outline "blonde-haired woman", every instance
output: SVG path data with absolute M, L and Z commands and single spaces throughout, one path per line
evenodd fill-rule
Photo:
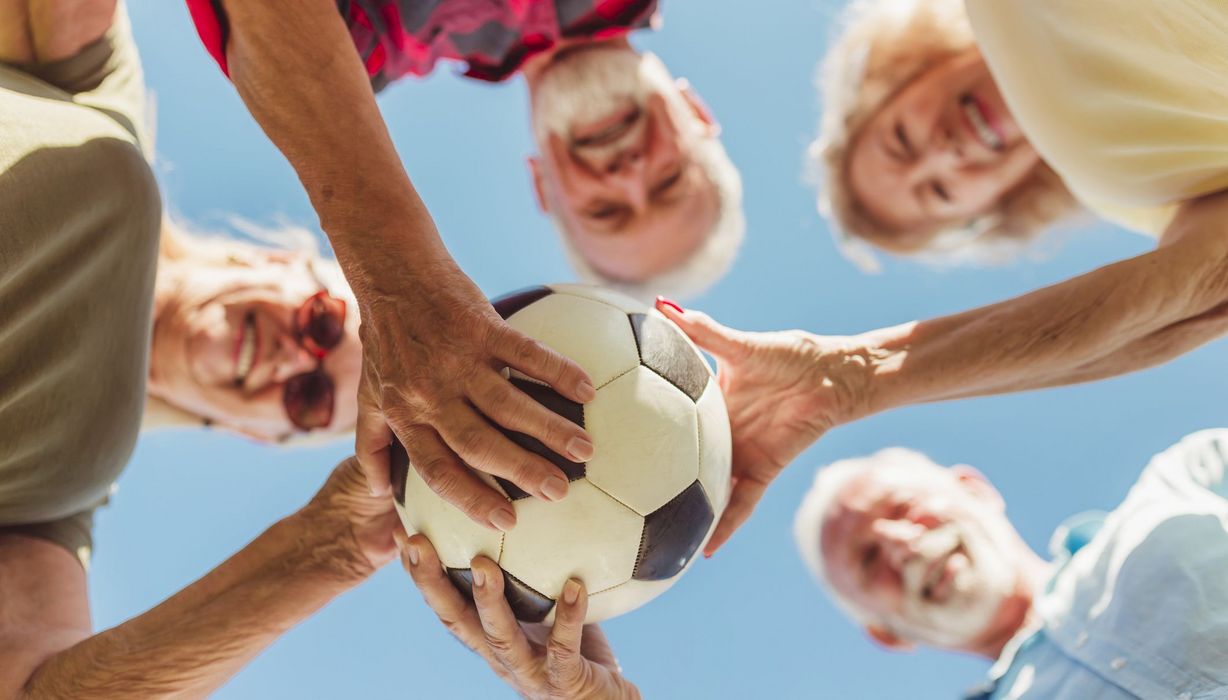
M 312 441 L 352 434 L 357 414 L 355 397 L 362 368 L 355 300 L 335 261 L 321 257 L 310 233 L 292 228 L 269 230 L 242 224 L 244 231 L 279 247 L 257 245 L 228 237 L 193 234 L 182 225 L 168 220 L 163 223 L 154 298 L 154 315 L 144 428 L 210 425 L 265 442 Z
M 760 334 L 727 329 L 703 315 L 660 301 L 658 307 L 719 361 L 733 430 L 735 487 L 708 550 L 718 548 L 748 516 L 772 479 L 798 454 L 830 428 L 892 407 L 1094 381 L 1164 362 L 1228 332 L 1228 54 L 1228 6 L 1218 0 L 967 0 L 969 25 L 1002 98 L 1036 154 L 1088 208 L 1160 236 L 1158 249 L 1023 296 L 950 316 L 880 329 L 849 337 L 824 337 L 798 331 Z M 945 0 L 870 0 L 857 8 L 884 8 L 884 18 L 906 18 L 959 9 Z M 943 129 L 904 134 L 909 144 L 893 144 L 894 126 L 870 145 L 885 151 L 903 147 L 901 162 L 916 158 L 922 138 L 944 137 Z M 864 103 L 879 106 L 908 90 L 908 77 L 883 81 Z M 831 128 L 870 123 L 875 107 L 829 116 Z M 864 43 L 860 53 L 846 49 L 849 65 L 874 65 L 874 43 Z M 1022 143 L 1006 138 L 1001 145 L 1008 160 Z M 844 67 L 848 74 L 875 77 L 884 73 Z M 952 47 L 946 61 L 972 60 Z M 950 148 L 945 158 L 959 165 L 959 149 Z M 921 248 L 933 237 L 903 238 Z M 901 76 L 917 69 L 899 66 Z

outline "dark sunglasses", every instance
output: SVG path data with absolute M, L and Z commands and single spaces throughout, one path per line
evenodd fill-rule
M 319 360 L 315 370 L 297 375 L 286 381 L 283 390 L 283 404 L 290 422 L 300 431 L 309 431 L 327 426 L 331 423 L 335 405 L 335 383 L 323 370 L 322 359 L 343 340 L 346 305 L 344 300 L 331 296 L 323 290 L 308 298 L 294 314 L 293 328 L 298 344 Z

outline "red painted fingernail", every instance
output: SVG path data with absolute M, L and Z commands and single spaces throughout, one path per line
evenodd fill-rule
M 685 314 L 685 310 L 676 302 L 663 296 L 657 296 L 656 300 L 658 306 L 665 306 L 671 308 L 680 314 Z

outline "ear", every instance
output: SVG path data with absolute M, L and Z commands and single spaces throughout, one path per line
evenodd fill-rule
M 982 473 L 973 467 L 963 464 L 958 464 L 949 468 L 951 472 L 966 491 L 978 499 L 991 504 L 1001 510 L 1005 511 L 1005 503 L 1003 497 Z
M 915 648 L 913 644 L 898 637 L 890 631 L 884 628 L 873 625 L 865 626 L 866 633 L 879 645 L 889 650 L 899 652 L 910 652 Z
M 547 197 L 546 196 L 545 164 L 540 156 L 530 156 L 525 160 L 529 168 L 536 200 L 540 210 L 547 215 L 550 211 Z
M 710 137 L 718 136 L 721 131 L 719 123 L 715 118 L 707 104 L 697 93 L 685 78 L 677 78 L 676 85 L 680 93 L 692 112 L 704 126 L 704 135 Z

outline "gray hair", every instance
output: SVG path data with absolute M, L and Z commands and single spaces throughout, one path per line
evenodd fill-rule
M 873 617 L 831 584 L 821 550 L 822 531 L 847 486 L 856 479 L 871 472 L 889 475 L 903 485 L 917 479 L 921 469 L 943 469 L 921 452 L 901 447 L 889 447 L 868 456 L 840 460 L 818 470 L 813 483 L 796 512 L 794 520 L 794 538 L 802 559 L 814 577 L 826 590 L 839 609 L 862 626 L 876 626 L 889 629 L 889 621 Z
M 606 286 L 643 301 L 650 301 L 658 294 L 684 299 L 698 296 L 722 278 L 732 266 L 745 235 L 746 222 L 742 206 L 742 184 L 740 174 L 717 136 L 700 138 L 695 144 L 692 156 L 716 189 L 719 205 L 717 218 L 702 244 L 683 262 L 664 272 L 644 280 L 633 282 L 611 278 L 598 270 L 581 254 L 571 239 L 572 233 L 561 215 L 562 206 L 553 187 L 546 188 L 550 219 L 560 235 L 562 247 L 571 266 L 582 282 Z

